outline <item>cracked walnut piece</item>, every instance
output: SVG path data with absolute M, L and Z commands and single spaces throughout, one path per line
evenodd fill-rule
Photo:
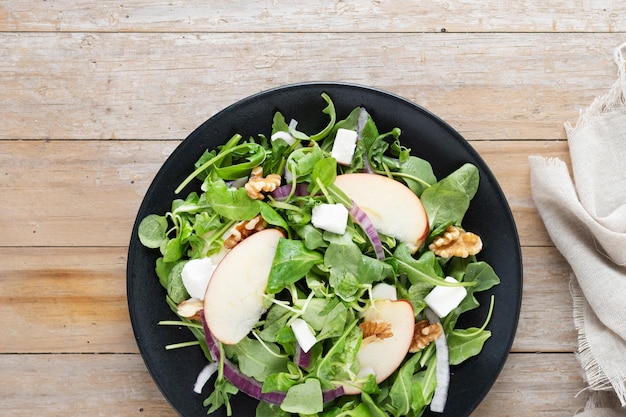
M 464 258 L 478 254 L 482 249 L 482 242 L 479 236 L 471 232 L 467 232 L 462 228 L 455 226 L 449 226 L 442 236 L 436 237 L 429 246 L 430 250 L 437 255 L 446 258 L 452 257 L 454 256 Z
M 441 336 L 442 332 L 442 326 L 438 323 L 429 324 L 428 320 L 422 320 L 415 323 L 413 338 L 409 351 L 411 353 L 415 353 L 420 351 Z
M 240 222 L 233 227 L 230 231 L 231 234 L 225 239 L 224 244 L 225 249 L 231 249 L 244 239 L 254 233 L 262 230 L 266 228 L 267 224 L 265 220 L 259 215 L 254 218 L 248 221 L 244 221 Z
M 264 196 L 261 192 L 270 192 L 275 190 L 281 183 L 281 177 L 276 174 L 270 174 L 266 177 L 263 177 L 263 170 L 262 166 L 258 166 L 252 169 L 248 182 L 244 186 L 244 187 L 249 197 L 253 199 L 263 200 Z
M 394 336 L 391 327 L 391 323 L 387 321 L 381 320 L 375 320 L 373 321 L 366 321 L 359 324 L 359 326 L 363 333 L 363 338 L 362 345 L 376 340 L 380 340 Z

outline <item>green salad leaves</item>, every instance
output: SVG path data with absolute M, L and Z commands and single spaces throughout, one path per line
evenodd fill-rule
M 437 388 L 437 349 L 434 343 L 406 356 L 392 375 L 378 384 L 374 375 L 363 371 L 357 356 L 365 337 L 359 323 L 374 301 L 373 288 L 382 282 L 394 288 L 398 299 L 408 300 L 418 321 L 426 318 L 428 306 L 424 298 L 437 286 L 462 286 L 468 295 L 441 320 L 450 365 L 454 366 L 480 353 L 492 333 L 487 329 L 494 301 L 481 327 L 457 328 L 461 315 L 480 306 L 475 295 L 501 282 L 491 266 L 471 255 L 464 258 L 437 256 L 428 246 L 450 226 L 462 227 L 463 219 L 480 184 L 478 168 L 466 163 L 442 179 L 437 179 L 429 162 L 410 153 L 400 140 L 401 131 L 397 128 L 381 133 L 366 109 L 357 107 L 341 120 L 330 97 L 323 93 L 323 117 L 329 119 L 321 131 L 309 134 L 298 130 L 296 122 L 288 123 L 279 111 L 270 122 L 272 133 L 246 139 L 236 134 L 223 145 L 202 154 L 188 176 L 175 191 L 179 194 L 189 187 L 195 190 L 173 201 L 168 213 L 147 215 L 138 226 L 140 243 L 161 253 L 154 268 L 160 283 L 167 292 L 166 301 L 196 339 L 183 345 L 200 345 L 209 361 L 215 361 L 199 318 L 180 314 L 179 306 L 190 298 L 182 277 L 183 267 L 191 260 L 215 256 L 227 250 L 223 246 L 236 226 L 256 218 L 266 227 L 283 229 L 285 237 L 278 242 L 264 297 L 264 314 L 246 338 L 234 345 L 219 344 L 219 366 L 211 394 L 204 401 L 209 413 L 223 406 L 232 414 L 231 396 L 240 390 L 236 382 L 226 377 L 225 367 L 232 365 L 262 393 L 276 394 L 280 401 L 260 401 L 256 417 L 293 415 L 330 417 L 349 416 L 420 416 L 429 405 Z M 428 216 L 428 235 L 417 251 L 406 243 L 378 232 L 375 240 L 356 218 L 349 217 L 344 234 L 335 234 L 312 225 L 313 208 L 321 204 L 339 203 L 354 210 L 354 203 L 334 184 L 337 175 L 362 172 L 386 176 L 406 185 L 421 201 Z M 263 175 L 280 175 L 282 184 L 259 199 L 250 198 L 244 185 L 254 167 L 263 167 Z M 339 128 L 358 132 L 351 165 L 340 165 L 330 154 Z M 316 338 L 311 350 L 303 353 L 291 324 L 302 319 Z M 359 387 L 360 394 L 328 399 L 343 383 Z

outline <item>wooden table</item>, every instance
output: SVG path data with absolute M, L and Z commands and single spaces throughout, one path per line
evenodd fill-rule
M 0 325 L 0 414 L 15 416 L 171 416 L 175 414 L 149 377 L 135 343 L 127 310 L 125 264 L 131 228 L 144 192 L 167 155 L 200 123 L 224 107 L 248 95 L 282 84 L 315 80 L 343 81 L 374 86 L 403 96 L 441 116 L 468 139 L 489 164 L 501 184 L 514 213 L 523 247 L 525 286 L 519 329 L 505 368 L 474 416 L 571 416 L 585 404 L 586 394 L 575 352 L 577 347 L 569 289 L 569 267 L 551 243 L 530 196 L 528 156 L 532 154 L 569 158 L 563 123 L 571 120 L 614 82 L 616 71 L 611 51 L 625 40 L 626 3 L 616 0 L 549 1 L 545 2 L 492 1 L 351 0 L 328 2 L 197 0 L 184 1 L 0 0 Z

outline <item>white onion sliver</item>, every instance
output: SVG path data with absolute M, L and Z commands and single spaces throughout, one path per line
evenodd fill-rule
M 435 340 L 436 356 L 436 375 L 437 383 L 430 406 L 431 411 L 441 413 L 443 412 L 447 401 L 450 379 L 449 356 L 447 340 L 444 332 Z M 439 318 L 433 311 L 427 308 L 425 311 L 428 319 L 431 323 L 439 323 Z
M 200 372 L 197 377 L 196 381 L 194 385 L 194 393 L 200 394 L 204 386 L 215 372 L 216 372 L 218 367 L 217 363 L 213 362 L 206 365 Z

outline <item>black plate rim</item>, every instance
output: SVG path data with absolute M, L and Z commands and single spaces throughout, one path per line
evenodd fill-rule
M 311 88 L 319 89 L 336 88 L 359 91 L 363 93 L 387 97 L 411 107 L 438 125 L 455 139 L 481 168 L 481 182 L 487 179 L 502 204 L 502 213 L 509 221 L 513 234 L 509 237 L 515 249 L 516 262 L 512 266 L 517 277 L 518 295 L 515 300 L 509 300 L 514 311 L 514 317 L 510 324 L 505 343 L 500 345 L 506 353 L 497 358 L 490 368 L 495 376 L 491 382 L 484 385 L 482 390 L 476 393 L 474 402 L 469 405 L 465 415 L 469 415 L 480 403 L 491 389 L 497 377 L 501 372 L 505 364 L 512 346 L 519 321 L 522 299 L 523 275 L 521 246 L 513 214 L 499 183 L 478 152 L 454 128 L 441 118 L 427 109 L 395 93 L 374 87 L 353 83 L 337 81 L 311 81 L 286 84 L 255 93 L 231 104 L 211 116 L 189 134 L 166 159 L 150 184 L 139 208 L 133 227 L 127 254 L 127 303 L 134 336 L 144 363 L 155 384 L 165 398 L 178 414 L 187 417 L 181 407 L 171 397 L 170 386 L 157 377 L 158 365 L 149 360 L 148 346 L 141 341 L 138 320 L 140 314 L 133 304 L 134 289 L 131 284 L 132 268 L 132 259 L 139 245 L 136 233 L 141 218 L 140 214 L 145 210 L 147 196 L 154 191 L 157 181 L 169 165 L 184 148 L 191 138 L 214 120 L 223 116 L 238 107 L 270 95 L 283 93 L 294 89 Z M 424 415 L 431 415 L 428 409 Z

